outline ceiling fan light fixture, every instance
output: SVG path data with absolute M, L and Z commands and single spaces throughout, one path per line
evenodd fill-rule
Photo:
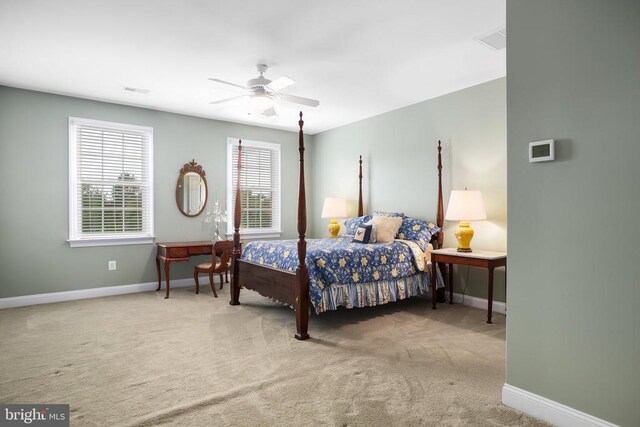
M 264 64 L 258 64 L 257 67 L 259 74 L 258 78 L 250 79 L 245 86 L 215 78 L 209 78 L 209 80 L 242 90 L 244 94 L 242 95 L 210 102 L 213 105 L 220 104 L 243 98 L 248 98 L 248 104 L 250 109 L 254 112 L 262 114 L 268 117 L 277 115 L 273 108 L 275 103 L 287 102 L 312 107 L 316 107 L 320 104 L 318 100 L 283 93 L 279 91 L 286 87 L 290 86 L 295 83 L 290 77 L 282 76 L 273 81 L 264 77 L 264 74 L 268 67 Z
M 256 109 L 260 111 L 264 111 L 272 107 L 274 103 L 270 96 L 265 93 L 259 92 L 250 97 L 249 101 L 251 106 Z

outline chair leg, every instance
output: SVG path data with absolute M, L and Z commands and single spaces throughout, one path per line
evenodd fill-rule
M 196 286 L 195 294 L 198 294 L 199 292 L 199 288 L 198 271 L 196 270 L 194 270 L 194 278 Z
M 223 289 L 224 277 L 223 273 L 219 274 L 221 284 L 220 282 L 220 289 Z
M 216 292 L 213 277 L 213 272 L 209 272 L 209 275 L 210 285 L 215 298 L 219 297 L 218 296 Z
M 229 273 L 228 269 L 225 273 L 226 284 L 227 283 L 229 283 Z

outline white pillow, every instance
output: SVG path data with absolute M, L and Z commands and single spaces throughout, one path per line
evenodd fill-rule
M 400 228 L 402 224 L 402 217 L 381 217 L 374 217 L 372 220 L 374 227 L 376 235 L 376 239 L 378 243 L 386 243 L 393 242 L 397 233 Z

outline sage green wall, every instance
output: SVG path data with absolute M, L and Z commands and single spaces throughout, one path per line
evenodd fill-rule
M 489 220 L 472 224 L 476 232 L 472 246 L 488 250 L 506 251 L 506 83 L 503 78 L 314 135 L 315 139 L 311 151 L 314 167 L 312 175 L 313 201 L 312 205 L 314 230 L 317 237 L 325 236 L 328 220 L 320 218 L 324 197 L 345 197 L 349 202 L 349 214 L 353 216 L 357 213 L 358 183 L 357 177 L 358 155 L 364 156 L 364 191 L 365 212 L 376 210 L 401 211 L 410 216 L 435 221 L 437 209 L 437 141 L 443 141 L 443 173 L 445 209 L 451 189 L 482 190 Z M 467 294 L 487 298 L 487 271 L 471 268 Z M 496 273 L 495 300 L 504 301 L 504 272 L 500 268 Z M 445 246 L 456 246 L 453 231 L 458 223 L 445 222 Z M 458 269 L 462 276 L 455 279 L 457 293 L 462 291 L 467 269 Z
M 282 143 L 282 226 L 285 238 L 296 237 L 296 224 L 298 168 L 297 133 L 198 118 L 164 112 L 4 87 L 0 87 L 0 171 L 4 185 L 0 186 L 2 244 L 0 248 L 0 297 L 6 297 L 109 286 L 152 282 L 156 280 L 154 245 L 146 245 L 70 248 L 66 242 L 68 235 L 68 117 L 72 116 L 149 126 L 154 128 L 155 229 L 156 241 L 204 240 L 210 237 L 211 231 L 204 227 L 202 217 L 186 218 L 177 210 L 174 193 L 178 173 L 183 164 L 194 158 L 206 171 L 211 196 L 225 203 L 226 185 L 226 137 L 233 137 Z M 194 259 L 188 263 L 179 263 L 172 266 L 172 278 L 192 277 Z M 117 260 L 117 271 L 107 271 L 107 260 Z M 298 116 L 292 116 L 292 122 L 297 124 Z M 314 139 L 307 136 L 308 145 Z
M 621 426 L 640 426 L 640 284 L 637 225 L 640 206 L 640 5 L 637 0 L 538 0 L 511 0 L 507 2 L 508 66 L 508 99 L 509 319 L 507 325 L 507 383 Z M 550 138 L 557 139 L 556 162 L 528 164 L 527 142 Z

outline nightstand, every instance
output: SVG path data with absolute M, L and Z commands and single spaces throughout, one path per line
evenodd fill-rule
M 453 264 L 485 268 L 488 270 L 488 306 L 487 323 L 491 324 L 493 296 L 493 272 L 496 267 L 505 267 L 505 298 L 506 296 L 506 272 L 507 254 L 502 252 L 495 252 L 476 250 L 472 252 L 458 252 L 456 248 L 444 248 L 431 251 L 431 260 L 432 266 L 442 263 L 448 264 L 447 284 L 450 296 L 450 304 L 453 304 L 453 289 L 452 285 L 453 279 Z M 432 267 L 432 280 L 435 281 L 436 269 Z M 436 308 L 435 297 L 433 300 L 433 308 Z

